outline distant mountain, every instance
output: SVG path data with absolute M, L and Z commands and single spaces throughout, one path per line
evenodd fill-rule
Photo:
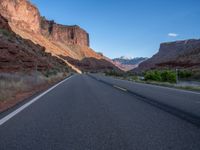
M 135 58 L 133 57 L 122 56 L 119 58 L 115 58 L 118 59 L 131 60 Z
M 162 43 L 160 46 L 159 52 L 156 54 L 151 58 L 141 63 L 138 68 L 137 68 L 132 71 L 137 72 L 141 72 L 152 69 L 165 68 L 175 69 L 176 68 L 183 68 L 195 69 L 200 69 L 200 38 L 199 40 L 195 39 L 189 39 L 191 40 L 176 41 L 174 42 Z
M 114 62 L 117 62 L 115 61 L 119 62 L 124 65 L 137 65 L 144 61 L 148 59 L 149 58 L 140 57 L 136 57 L 136 58 L 121 56 L 123 57 L 113 59 Z
M 136 57 L 136 58 L 121 56 L 123 57 L 113 59 L 114 64 L 116 65 L 125 71 L 128 71 L 133 69 L 137 67 L 139 64 L 148 59 L 149 58 L 140 57 Z

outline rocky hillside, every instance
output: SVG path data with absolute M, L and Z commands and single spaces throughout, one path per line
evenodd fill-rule
M 69 63 L 74 65 L 81 69 L 84 72 L 104 72 L 113 70 L 114 71 L 119 72 L 123 72 L 123 71 L 119 69 L 119 68 L 114 65 L 113 64 L 113 63 L 104 59 L 87 58 L 82 59 L 81 61 L 79 60 L 74 59 L 69 57 L 63 57 L 63 59 L 67 60 Z
M 123 70 L 125 71 L 129 71 L 137 67 L 138 67 L 139 64 L 148 59 L 143 57 L 131 58 L 127 58 L 123 56 L 122 57 L 113 59 L 113 62 Z
M 27 0 L 0 0 L 0 14 L 8 20 L 9 24 L 14 32 L 22 37 L 22 38 L 31 40 L 33 42 L 40 45 L 40 46 L 45 47 L 45 51 L 48 52 L 57 57 L 61 56 L 65 57 L 69 57 L 73 59 L 80 60 L 87 58 L 95 58 L 97 61 L 105 58 L 104 56 L 100 55 L 90 48 L 89 47 L 89 34 L 78 26 L 70 26 L 62 25 L 58 24 L 53 21 L 50 21 L 41 16 L 39 11 L 36 6 L 32 4 Z M 71 65 L 75 70 L 79 71 L 78 67 Z
M 160 68 L 193 68 L 200 69 L 200 40 L 198 40 L 192 39 L 194 40 L 175 41 L 177 42 L 162 43 L 160 46 L 159 52 L 156 54 L 151 58 L 144 62 L 140 64 L 138 68 L 133 71 L 143 71 L 151 69 Z
M 0 72 L 6 73 L 13 72 L 29 72 L 37 70 L 43 73 L 54 70 L 54 71 L 71 72 L 72 70 L 64 61 L 50 54 L 45 52 L 45 48 L 35 44 L 32 41 L 23 39 L 12 31 L 6 19 L 0 15 L 0 52 L 1 50 L 0 57 Z

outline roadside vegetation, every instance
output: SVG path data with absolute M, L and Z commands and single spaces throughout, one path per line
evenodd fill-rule
M 121 77 L 125 76 L 125 73 L 118 72 L 113 70 L 109 71 L 106 71 L 105 74 L 107 76 L 112 76 Z
M 154 70 L 156 71 L 147 71 L 144 76 L 145 81 L 152 81 L 163 82 L 176 83 L 177 80 L 176 77 L 177 76 L 175 71 L 166 70 L 162 71 Z
M 130 72 L 119 73 L 114 71 L 109 72 L 105 72 L 106 77 L 107 76 L 111 76 L 119 79 L 142 83 L 148 84 L 152 84 L 162 86 L 171 87 L 175 88 L 188 90 L 195 91 L 200 91 L 200 82 L 199 85 L 185 84 L 180 84 L 183 82 L 192 82 L 194 81 L 199 82 L 200 80 L 200 75 L 199 71 L 183 70 L 149 70 L 151 71 L 147 71 L 141 74 L 134 74 Z
M 54 70 L 49 70 L 43 73 L 38 72 L 28 73 L 0 73 L 0 102 L 4 102 L 13 99 L 16 95 L 16 94 L 25 92 L 29 92 L 36 88 L 40 86 L 47 86 L 59 81 L 66 77 L 67 75 L 66 73 L 58 72 L 57 72 Z

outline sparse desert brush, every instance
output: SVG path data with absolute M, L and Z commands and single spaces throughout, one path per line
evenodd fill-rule
M 18 92 L 23 91 L 26 89 L 27 89 L 28 86 L 22 78 L 16 74 L 0 74 L 0 101 L 5 101 L 3 100 L 9 99 L 13 96 Z
M 4 101 L 9 99 L 16 95 L 17 93 L 29 91 L 35 87 L 40 85 L 51 84 L 64 78 L 64 73 L 59 73 L 53 74 L 50 76 L 48 76 L 48 77 L 38 72 L 36 73 L 31 73 L 27 74 L 23 73 L 16 73 L 12 74 L 8 73 L 1 73 L 0 76 L 0 101 Z
M 62 79 L 66 76 L 64 73 L 57 73 L 48 77 L 44 76 L 40 77 L 44 79 L 43 80 L 48 82 L 50 84 Z

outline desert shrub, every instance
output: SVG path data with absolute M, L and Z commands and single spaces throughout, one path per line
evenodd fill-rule
M 54 83 L 62 79 L 67 76 L 66 73 L 58 72 L 55 73 L 55 69 L 53 73 L 52 71 L 49 75 L 48 73 L 48 77 L 39 72 L 35 73 L 35 72 L 29 74 L 19 73 L 10 74 L 2 73 L 0 75 L 0 102 L 8 100 L 16 95 L 17 93 L 29 91 L 33 89 L 33 88 L 41 85 L 50 84 Z
M 147 81 L 151 80 L 150 81 L 167 82 L 174 83 L 176 82 L 176 72 L 174 71 L 167 70 L 163 71 L 159 71 L 155 70 L 157 71 L 147 71 L 145 74 L 145 80 Z
M 113 70 L 111 71 L 107 71 L 106 70 L 105 75 L 110 76 L 114 76 L 119 77 L 123 76 L 123 73 L 121 73 Z
M 56 69 L 50 69 L 44 72 L 44 74 L 47 78 L 48 77 L 55 75 L 59 72 L 59 70 L 55 68 Z
M 131 79 L 135 81 L 138 81 L 139 79 L 139 77 L 137 76 L 131 76 Z
M 28 89 L 28 84 L 25 83 L 27 82 L 18 75 L 12 74 L 1 74 L 0 77 L 0 101 L 5 101 L 3 100 L 9 99 L 14 95 L 17 93 Z
M 161 73 L 158 71 L 149 71 L 145 73 L 145 80 L 159 81 L 163 80 L 161 78 Z
M 7 31 L 9 30 L 4 29 L 0 29 L 0 34 L 1 34 L 7 37 L 11 37 L 12 36 L 11 32 Z

